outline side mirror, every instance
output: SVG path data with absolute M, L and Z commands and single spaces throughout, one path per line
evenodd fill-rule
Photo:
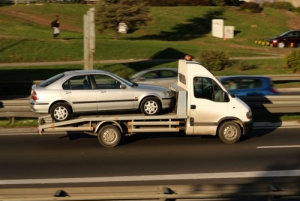
M 122 84 L 120 85 L 120 89 L 126 89 L 127 88 L 126 85 Z

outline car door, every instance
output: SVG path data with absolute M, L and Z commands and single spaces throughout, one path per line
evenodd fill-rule
M 114 110 L 133 109 L 134 107 L 134 102 L 138 102 L 134 95 L 134 92 L 130 86 L 126 85 L 120 81 L 108 75 L 102 74 L 96 74 L 94 75 L 93 76 L 93 80 L 95 84 L 95 88 L 97 92 L 97 101 L 98 111 Z
M 66 101 L 70 103 L 74 112 L 93 112 L 97 111 L 97 96 L 96 91 L 92 89 L 90 77 L 87 75 L 78 75 L 80 76 L 76 76 L 72 77 L 63 83 L 62 88 L 63 88 L 62 93 L 62 95 Z
M 225 92 L 222 89 L 215 81 L 210 78 L 206 77 L 194 77 L 193 82 L 193 90 L 189 94 L 190 98 L 189 121 L 190 125 L 193 130 L 193 134 L 210 134 L 215 135 L 219 120 L 225 115 L 227 114 L 227 110 L 228 105 L 227 101 L 224 97 Z

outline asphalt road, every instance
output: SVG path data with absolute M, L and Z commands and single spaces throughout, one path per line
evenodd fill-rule
M 128 137 L 123 145 L 110 149 L 101 147 L 95 137 L 81 134 L 57 135 L 0 135 L 0 186 L 53 185 L 59 184 L 78 185 L 115 185 L 134 184 L 193 183 L 209 183 L 260 182 L 266 179 L 279 181 L 300 182 L 300 128 L 282 128 L 274 130 L 267 129 L 253 130 L 251 134 L 240 142 L 232 145 L 222 144 L 216 137 L 192 137 L 170 134 L 153 134 Z

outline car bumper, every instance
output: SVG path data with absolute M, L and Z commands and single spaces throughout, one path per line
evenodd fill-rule
M 40 103 L 30 100 L 30 107 L 31 111 L 38 113 L 48 113 L 48 103 Z
M 162 99 L 162 109 L 168 109 L 173 107 L 174 105 L 174 103 L 175 99 L 173 98 L 164 98 L 166 99 Z

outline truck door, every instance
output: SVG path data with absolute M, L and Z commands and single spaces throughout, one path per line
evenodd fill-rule
M 228 100 L 227 94 L 223 91 L 221 87 L 213 79 L 206 77 L 193 77 L 193 83 L 191 93 L 189 93 L 190 102 L 189 109 L 189 119 L 190 131 L 194 134 L 208 134 L 215 135 L 218 124 L 218 122 L 223 116 L 227 114 Z

